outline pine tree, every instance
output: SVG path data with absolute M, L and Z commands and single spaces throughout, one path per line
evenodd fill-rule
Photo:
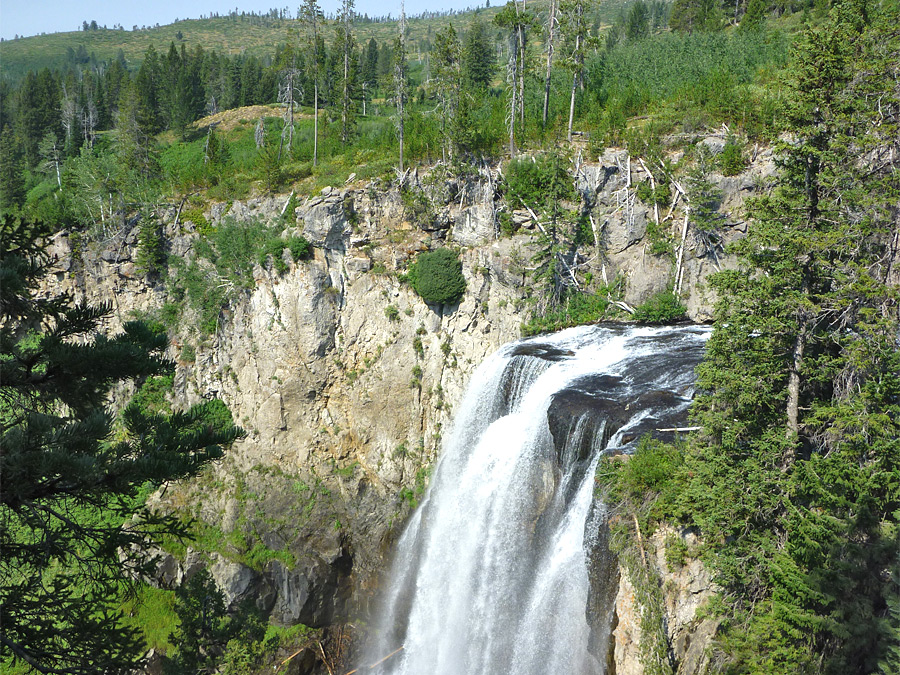
M 434 80 L 440 112 L 440 122 L 443 139 L 444 156 L 452 158 L 454 154 L 453 124 L 459 110 L 462 84 L 461 47 L 458 36 L 452 24 L 436 33 L 432 55 L 432 63 L 434 71 Z
M 464 83 L 469 91 L 479 96 L 483 94 L 490 85 L 494 75 L 495 63 L 494 46 L 486 25 L 482 22 L 476 19 L 470 25 L 462 41 L 462 60 L 461 64 Z
M 863 4 L 850 0 L 836 4 L 827 23 L 807 30 L 797 43 L 784 115 L 791 140 L 779 144 L 780 172 L 775 190 L 753 203 L 747 237 L 735 246 L 744 267 L 715 275 L 713 285 L 720 295 L 714 332 L 697 376 L 702 392 L 693 412 L 705 431 L 686 456 L 681 509 L 716 547 L 713 561 L 726 610 L 718 657 L 734 673 L 872 673 L 897 636 L 887 610 L 895 587 L 884 572 L 896 566 L 900 494 L 900 378 L 896 210 L 896 196 L 900 191 L 900 93 L 895 80 L 900 56 L 896 11 L 886 12 L 870 27 Z
M 123 672 L 133 666 L 144 650 L 135 631 L 124 626 L 118 605 L 120 587 L 146 572 L 152 561 L 140 554 L 152 538 L 164 532 L 184 534 L 175 520 L 144 511 L 138 491 L 191 475 L 222 454 L 222 447 L 242 435 L 220 402 L 212 401 L 169 416 L 152 412 L 133 402 L 116 418 L 107 410 L 110 391 L 118 384 L 172 371 L 172 365 L 161 356 L 168 342 L 165 335 L 140 322 L 127 323 L 121 334 L 108 338 L 96 332 L 111 308 L 74 304 L 70 296 L 40 297 L 34 288 L 49 264 L 38 242 L 45 229 L 5 216 L 0 223 L 0 456 L 4 487 L 0 500 L 0 641 L 4 660 L 9 658 L 45 673 Z
M 25 193 L 25 186 L 23 176 L 24 163 L 18 147 L 13 138 L 12 130 L 7 127 L 0 132 L 0 213 L 7 211 L 16 211 L 24 201 Z
M 318 153 L 319 94 L 322 75 L 322 61 L 324 57 L 324 44 L 320 35 L 321 27 L 324 17 L 317 0 L 305 0 L 300 8 L 298 18 L 302 21 L 305 31 L 304 59 L 307 67 L 307 76 L 312 82 L 314 98 L 314 117 L 313 166 L 317 165 Z
M 650 15 L 647 6 L 642 0 L 639 0 L 631 6 L 626 24 L 626 37 L 630 40 L 637 40 L 645 38 L 649 35 L 650 27 Z
M 160 101 L 161 97 L 161 87 L 159 58 L 152 44 L 146 51 L 140 68 L 135 76 L 133 86 L 127 94 L 135 96 L 133 114 L 145 133 L 154 134 L 162 130 L 163 126 Z
M 378 67 L 379 51 L 378 44 L 375 38 L 371 38 L 367 44 L 364 51 L 364 58 L 362 59 L 361 72 L 362 81 L 373 94 L 378 82 Z
M 674 0 L 672 7 L 669 24 L 673 31 L 688 33 L 716 30 L 721 26 L 721 10 L 716 0 Z

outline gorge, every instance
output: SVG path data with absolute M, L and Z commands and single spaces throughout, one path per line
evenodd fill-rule
M 429 475 L 468 386 L 481 386 L 475 368 L 494 351 L 513 349 L 531 294 L 523 270 L 533 254 L 534 224 L 526 211 L 514 212 L 522 232 L 509 238 L 494 230 L 496 176 L 487 171 L 476 180 L 449 188 L 419 175 L 412 185 L 432 198 L 441 229 L 426 231 L 407 220 L 399 193 L 365 188 L 329 190 L 296 205 L 284 231 L 304 235 L 315 246 L 310 261 L 292 261 L 286 273 L 255 265 L 251 288 L 234 290 L 215 333 L 207 337 L 190 328 L 197 316 L 188 303 L 184 312 L 195 317 L 172 337 L 168 354 L 178 361 L 174 378 L 177 405 L 188 405 L 216 395 L 226 402 L 249 435 L 198 480 L 170 484 L 150 505 L 163 512 L 197 520 L 206 534 L 203 547 L 162 551 L 154 584 L 165 590 L 178 588 L 205 566 L 232 610 L 248 600 L 282 626 L 305 625 L 315 630 L 330 654 L 340 653 L 338 637 L 354 629 L 354 648 L 368 650 L 357 658 L 382 658 L 374 653 L 394 642 L 373 635 L 386 562 L 412 508 L 423 498 Z M 580 524 L 573 526 L 569 549 L 574 552 L 591 501 L 591 447 L 616 442 L 629 447 L 646 430 L 679 425 L 652 421 L 626 432 L 631 414 L 624 385 L 609 373 L 581 380 L 553 405 L 554 415 L 542 438 L 549 434 L 560 462 L 542 478 L 569 481 L 551 508 L 551 485 L 529 469 L 547 517 L 531 516 L 543 531 L 562 518 L 576 492 L 582 494 Z M 666 287 L 672 269 L 647 254 L 647 230 L 654 212 L 630 196 L 628 210 L 620 208 L 641 173 L 623 151 L 610 152 L 579 170 L 579 188 L 592 205 L 598 237 L 580 253 L 595 278 L 624 278 L 622 300 L 636 305 Z M 134 229 L 103 247 L 77 252 L 74 239 L 64 231 L 53 239 L 54 285 L 91 304 L 113 300 L 117 309 L 107 328 L 115 332 L 128 316 L 156 317 L 173 299 L 167 284 L 149 282 L 135 271 L 138 243 Z M 461 246 L 462 272 L 468 285 L 459 304 L 445 307 L 427 305 L 393 273 L 436 239 Z M 581 572 L 603 576 L 612 596 L 589 598 L 609 609 L 616 602 L 618 673 L 642 672 L 637 653 L 640 609 L 625 576 L 612 569 Z M 712 298 L 701 282 L 715 265 L 730 264 L 720 252 L 717 264 L 702 241 L 689 233 L 684 253 L 684 298 L 690 315 L 695 320 L 707 319 Z M 281 221 L 289 195 L 213 205 L 204 213 L 215 227 Z M 696 607 L 710 590 L 708 574 L 699 569 L 668 577 L 677 591 L 672 597 L 673 639 L 691 633 Z M 201 257 L 199 228 L 173 208 L 164 227 L 170 258 L 208 264 Z M 743 177 L 721 178 L 723 212 L 733 214 L 757 178 L 771 172 L 771 158 L 763 153 Z M 541 341 L 524 341 L 513 360 L 536 373 L 555 358 L 562 369 L 573 359 Z M 649 407 L 672 404 L 685 391 L 666 392 L 652 382 L 666 375 L 668 356 L 658 374 L 645 366 L 638 383 L 646 387 Z M 322 672 L 322 659 L 316 646 L 291 662 L 298 672 Z M 589 633 L 593 663 L 605 663 L 609 628 Z M 510 373 L 504 387 L 526 390 L 527 372 L 517 381 Z M 743 236 L 738 217 L 724 234 L 728 240 Z M 566 438 L 575 433 L 573 456 L 564 461 Z M 611 338 L 626 328 L 591 329 Z M 592 413 L 602 407 L 605 423 Z M 679 366 L 684 377 L 693 366 Z

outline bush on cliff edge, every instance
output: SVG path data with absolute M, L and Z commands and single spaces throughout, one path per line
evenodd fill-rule
M 448 248 L 442 248 L 420 254 L 410 268 L 406 278 L 412 287 L 428 304 L 454 304 L 460 300 L 465 290 L 465 280 L 462 274 L 462 266 L 455 253 Z

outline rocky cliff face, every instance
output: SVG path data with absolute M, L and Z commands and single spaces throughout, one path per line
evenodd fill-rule
M 664 592 L 662 614 L 667 655 L 676 675 L 699 675 L 706 673 L 710 664 L 708 648 L 719 624 L 715 619 L 704 616 L 702 610 L 711 599 L 716 590 L 709 573 L 700 560 L 694 557 L 698 544 L 696 535 L 691 531 L 679 532 L 670 527 L 664 527 L 657 530 L 646 544 L 647 559 L 642 562 L 659 571 L 659 583 Z M 616 593 L 611 666 L 607 675 L 641 675 L 659 671 L 647 667 L 642 657 L 642 619 L 646 611 L 638 599 L 633 580 L 628 573 L 620 569 Z M 672 556 L 671 550 L 677 548 L 685 553 Z
M 175 385 L 181 404 L 218 395 L 250 434 L 221 463 L 195 482 L 172 486 L 156 498 L 157 507 L 193 514 L 219 536 L 216 551 L 165 559 L 158 580 L 173 585 L 205 563 L 231 603 L 249 597 L 281 623 L 324 627 L 366 615 L 395 536 L 425 487 L 442 435 L 473 369 L 493 350 L 518 336 L 532 290 L 528 275 L 535 225 L 525 211 L 512 214 L 522 228 L 515 237 L 498 237 L 496 212 L 499 202 L 497 169 L 485 169 L 466 180 L 411 176 L 409 184 L 423 196 L 427 218 L 414 217 L 398 190 L 369 185 L 327 190 L 297 207 L 286 230 L 303 233 L 315 247 L 313 259 L 291 264 L 284 275 L 256 266 L 254 288 L 232 294 L 214 336 L 200 340 L 187 326 L 173 336 L 171 356 L 179 360 Z M 657 218 L 678 244 L 683 214 L 679 207 L 658 216 L 633 193 L 644 172 L 622 152 L 608 152 L 596 163 L 578 166 L 578 186 L 590 206 L 595 244 L 579 251 L 579 263 L 597 279 L 626 278 L 624 302 L 634 305 L 673 283 L 673 259 L 650 254 L 646 226 Z M 71 239 L 63 232 L 52 243 L 59 260 L 55 283 L 89 302 L 112 301 L 117 311 L 111 330 L 131 314 L 157 311 L 171 298 L 166 286 L 136 272 L 136 232 L 127 230 L 115 241 L 73 257 Z M 441 242 L 460 246 L 467 291 L 458 306 L 429 306 L 395 275 L 417 252 Z M 689 231 L 685 240 L 682 292 L 693 320 L 709 319 L 712 300 L 702 284 L 706 274 L 733 262 Z M 713 176 L 723 191 L 721 209 L 727 215 L 722 244 L 741 236 L 740 204 L 772 170 L 771 159 L 762 156 L 744 175 L 731 179 Z M 208 206 L 205 216 L 214 224 L 223 220 L 281 222 L 288 195 Z M 172 208 L 165 226 L 168 256 L 189 260 L 197 255 L 195 226 Z M 616 644 L 626 644 L 627 608 L 623 598 Z M 629 671 L 623 651 L 619 674 Z M 623 580 L 618 597 L 627 597 L 627 581 Z

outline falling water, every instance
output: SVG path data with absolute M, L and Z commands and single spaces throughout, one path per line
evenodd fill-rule
M 480 366 L 461 405 L 435 471 L 430 490 L 399 541 L 380 620 L 380 635 L 369 655 L 368 665 L 391 653 L 395 654 L 371 672 L 393 675 L 602 675 L 607 660 L 615 578 L 604 543 L 605 507 L 593 494 L 596 464 L 604 453 L 629 451 L 640 435 L 681 423 L 693 391 L 693 373 L 709 332 L 700 328 L 584 327 L 507 345 Z

